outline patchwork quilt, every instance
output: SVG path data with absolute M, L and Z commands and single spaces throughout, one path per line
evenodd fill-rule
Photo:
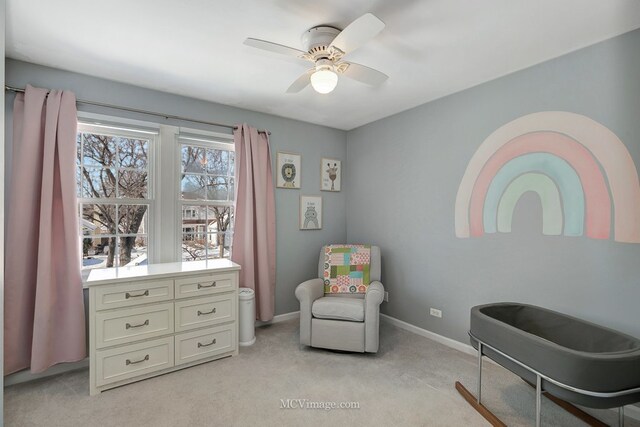
M 370 281 L 370 269 L 371 249 L 371 245 L 330 245 L 325 247 L 324 262 L 324 288 L 325 294 L 344 294 L 365 293 Z

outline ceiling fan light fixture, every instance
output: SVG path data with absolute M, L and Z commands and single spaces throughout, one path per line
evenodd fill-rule
M 310 77 L 311 84 L 315 91 L 321 94 L 328 94 L 334 90 L 337 84 L 338 80 L 338 75 L 332 70 L 328 68 L 323 68 L 314 72 Z

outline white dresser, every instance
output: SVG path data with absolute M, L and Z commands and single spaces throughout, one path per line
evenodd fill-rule
M 238 355 L 238 277 L 240 266 L 226 259 L 182 263 L 170 263 L 121 268 L 100 269 L 91 271 L 87 283 L 89 290 L 90 365 L 90 394 L 94 395 L 108 389 L 227 356 Z

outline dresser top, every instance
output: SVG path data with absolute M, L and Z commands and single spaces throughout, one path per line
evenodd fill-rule
M 91 271 L 84 287 L 107 284 L 124 280 L 153 278 L 203 272 L 223 272 L 240 270 L 241 266 L 227 259 L 214 259 L 212 260 L 185 262 L 162 263 L 139 266 L 109 268 L 103 269 L 95 269 Z

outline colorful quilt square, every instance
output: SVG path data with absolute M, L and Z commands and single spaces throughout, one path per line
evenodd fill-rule
M 325 293 L 329 294 L 344 293 L 365 293 L 370 281 L 370 245 L 330 245 L 325 248 L 324 265 L 324 275 Z

